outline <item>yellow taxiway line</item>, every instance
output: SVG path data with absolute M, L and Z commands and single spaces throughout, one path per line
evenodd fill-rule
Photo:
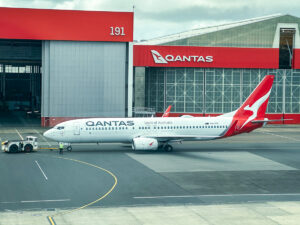
M 54 222 L 54 217 L 56 217 L 60 215 L 63 215 L 75 212 L 76 211 L 83 209 L 96 203 L 102 200 L 110 194 L 115 188 L 118 182 L 118 180 L 116 176 L 110 171 L 108 170 L 93 164 L 79 160 L 74 159 L 70 158 L 60 157 L 54 157 L 57 158 L 67 160 L 68 160 L 82 164 L 99 169 L 100 170 L 105 172 L 113 177 L 114 181 L 114 183 L 110 190 L 100 197 L 94 201 L 91 202 L 80 207 L 70 210 L 68 210 L 64 212 L 57 213 L 51 216 L 48 216 L 47 218 L 51 225 L 56 225 L 55 220 Z

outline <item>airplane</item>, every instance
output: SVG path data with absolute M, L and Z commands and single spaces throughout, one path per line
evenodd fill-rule
M 161 149 L 169 152 L 174 149 L 170 143 L 186 141 L 204 141 L 230 137 L 236 135 L 250 132 L 265 125 L 269 122 L 274 122 L 280 120 L 268 120 L 265 115 L 272 86 L 274 79 L 274 75 L 266 75 L 242 105 L 235 111 L 215 117 L 163 117 L 141 118 L 97 118 L 77 119 L 64 122 L 57 125 L 44 133 L 44 136 L 55 141 L 67 143 L 72 150 L 71 143 L 131 143 L 133 150 L 157 150 Z

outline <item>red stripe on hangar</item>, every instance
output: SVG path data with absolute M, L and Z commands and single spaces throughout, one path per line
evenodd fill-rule
M 133 42 L 133 12 L 117 12 L 95 11 L 63 10 L 35 9 L 13 8 L 6 8 L 0 7 L 0 39 L 20 39 L 43 40 L 58 40 L 81 41 L 101 41 L 124 42 Z
M 162 46 L 140 45 L 134 45 L 134 66 L 138 66 L 145 67 L 143 66 L 158 67 L 190 67 L 233 68 L 266 68 L 270 69 L 279 67 L 279 48 L 246 48 L 212 47 L 177 46 Z

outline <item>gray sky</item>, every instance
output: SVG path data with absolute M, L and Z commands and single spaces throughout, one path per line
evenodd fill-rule
M 276 0 L 189 0 L 100 0 L 0 0 L 0 6 L 5 7 L 39 8 L 58 9 L 94 10 L 105 11 L 132 11 L 135 4 L 134 39 L 136 40 L 149 39 L 192 29 L 202 27 L 220 24 L 256 17 L 269 15 L 277 13 L 289 14 L 300 17 L 300 4 L 299 0 L 290 0 L 288 1 Z

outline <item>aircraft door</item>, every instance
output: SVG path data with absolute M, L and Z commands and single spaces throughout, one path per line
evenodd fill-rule
M 74 132 L 74 135 L 80 135 L 80 124 L 76 123 L 78 124 L 75 123 L 73 128 Z

